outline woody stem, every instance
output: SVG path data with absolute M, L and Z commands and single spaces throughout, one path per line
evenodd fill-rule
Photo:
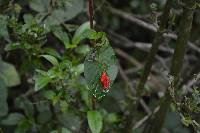
M 88 10 L 89 14 L 90 28 L 93 29 L 94 29 L 93 19 L 94 13 L 93 14 L 94 10 L 93 12 L 94 9 L 93 4 L 93 0 L 87 0 L 89 1 L 89 5 Z M 92 102 L 92 110 L 95 110 L 96 108 L 96 101 L 95 97 L 92 96 L 91 100 Z M 90 42 L 93 47 L 95 44 L 95 43 L 92 39 Z

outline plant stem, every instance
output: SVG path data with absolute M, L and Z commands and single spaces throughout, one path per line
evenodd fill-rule
M 93 29 L 94 29 L 93 19 L 94 13 L 94 6 L 93 8 L 94 5 L 93 0 L 88 0 L 89 2 L 89 6 L 88 10 L 89 14 L 90 28 Z M 91 98 L 92 106 L 92 110 L 95 110 L 96 108 L 96 101 L 95 97 L 92 96 Z M 95 46 L 95 41 L 91 40 L 90 42 L 92 46 Z
M 173 80 L 175 90 L 177 90 L 180 76 L 181 72 L 182 64 L 183 66 L 183 61 L 187 46 L 187 43 L 189 38 L 192 25 L 194 11 L 194 7 L 195 1 L 193 0 L 184 0 L 184 9 L 181 20 L 180 19 L 180 24 L 177 41 L 175 51 L 172 60 L 172 62 L 170 70 L 170 75 L 174 77 L 174 82 Z M 144 133 L 160 133 L 168 110 L 169 106 L 171 102 L 171 98 L 169 92 L 168 90 L 165 95 L 160 104 L 160 109 L 153 119 L 151 123 L 153 124 L 147 127 L 144 131 Z
M 143 73 L 141 78 L 137 86 L 136 93 L 137 99 L 135 103 L 136 104 L 131 105 L 132 107 L 133 113 L 130 114 L 135 114 L 136 112 L 137 107 L 139 103 L 142 92 L 142 91 L 150 73 L 153 62 L 155 58 L 155 56 L 158 50 L 159 46 L 163 41 L 163 35 L 165 31 L 165 29 L 168 23 L 168 20 L 170 12 L 171 7 L 173 0 L 168 0 L 165 6 L 163 15 L 162 15 L 161 19 L 161 23 L 155 37 L 153 42 L 152 45 L 150 52 L 148 55 L 147 60 L 145 64 Z M 132 116 L 128 118 L 127 123 L 125 128 L 126 128 L 130 133 L 131 127 L 133 124 L 133 116 L 131 115 Z
M 94 9 L 93 4 L 94 6 L 93 1 L 94 0 L 89 0 L 89 10 L 88 8 L 89 14 L 90 28 L 93 29 L 94 29 L 93 19 L 94 13 L 93 15 Z
M 164 12 L 161 19 L 161 23 L 155 37 L 153 42 L 152 45 L 150 52 L 148 55 L 144 68 L 144 70 L 142 74 L 142 76 L 137 86 L 136 95 L 139 98 L 141 95 L 143 89 L 150 73 L 151 71 L 152 65 L 155 58 L 155 56 L 158 50 L 159 46 L 163 41 L 163 34 L 165 31 L 166 25 L 167 27 L 170 11 L 173 0 L 168 0 L 165 6 Z

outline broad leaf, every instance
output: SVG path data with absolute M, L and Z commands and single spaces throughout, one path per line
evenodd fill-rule
M 69 5 L 67 6 L 63 9 L 54 9 L 51 13 L 51 15 L 47 17 L 47 19 L 43 22 L 48 26 L 55 25 L 59 25 L 59 24 L 72 19 L 73 18 L 83 11 L 84 7 L 84 1 L 82 0 L 74 0 L 70 2 L 70 7 Z M 47 0 L 43 0 L 45 1 Z
M 84 64 L 84 74 L 89 88 L 92 95 L 98 99 L 100 99 L 106 95 L 106 94 L 112 86 L 115 79 L 117 75 L 118 71 L 117 61 L 113 50 L 109 44 L 109 43 L 106 37 L 102 34 L 101 40 L 97 45 L 97 46 L 92 49 L 86 57 Z M 108 88 L 105 89 L 102 84 L 100 80 L 100 78 L 103 72 L 107 74 L 107 76 L 109 79 L 109 84 Z
M 60 26 L 58 27 L 53 27 L 52 30 L 53 34 L 65 45 L 65 48 L 70 48 L 70 41 L 68 35 L 64 30 L 63 32 L 63 30 Z
M 24 117 L 22 114 L 18 113 L 12 113 L 8 115 L 7 118 L 3 119 L 1 122 L 2 125 L 13 126 L 11 125 L 16 125 L 20 122 L 19 121 L 23 119 Z
M 100 133 L 100 132 L 102 128 L 103 122 L 102 117 L 100 113 L 96 111 L 88 111 L 87 114 L 88 123 L 90 128 L 92 132 L 93 133 Z
M 0 60 L 0 78 L 2 78 L 6 84 L 7 87 L 10 87 L 15 86 L 20 84 L 20 78 L 17 71 L 13 65 L 9 63 L 3 62 L 5 61 Z
M 49 7 L 50 7 L 50 0 L 29 0 L 30 2 L 29 1 L 29 6 L 34 10 L 38 12 L 47 12 Z
M 79 38 L 81 35 L 82 37 L 82 35 L 86 30 L 90 29 L 90 22 L 86 22 L 82 24 L 76 31 L 73 37 L 73 41 L 75 38 Z

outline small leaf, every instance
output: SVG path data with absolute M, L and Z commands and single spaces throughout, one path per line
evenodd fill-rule
M 49 77 L 41 75 L 36 75 L 35 77 L 34 75 L 35 85 L 34 90 L 37 91 L 41 90 L 43 88 L 49 83 L 50 83 L 51 79 Z
M 87 39 L 97 39 L 97 32 L 91 29 L 89 29 L 85 30 L 80 36 L 73 37 L 72 42 L 72 44 L 76 45 L 80 43 L 82 40 Z
M 61 27 L 60 26 L 58 27 L 53 27 L 52 30 L 53 34 L 65 45 L 65 48 L 70 48 L 70 41 L 67 33 L 63 31 Z
M 57 66 L 59 65 L 58 61 L 54 56 L 48 55 L 41 55 L 41 57 L 43 57 L 51 63 L 52 65 Z
M 90 47 L 87 45 L 81 45 L 79 46 L 75 49 L 75 51 L 76 53 L 85 55 L 86 54 L 90 51 Z
M 17 71 L 13 65 L 9 63 L 4 62 L 0 60 L 0 76 L 4 81 L 5 82 L 7 87 L 12 87 L 20 84 L 20 78 Z
M 6 50 L 4 51 L 8 51 L 20 49 L 26 49 L 26 50 L 31 48 L 31 45 L 30 45 L 26 43 L 9 43 L 11 44 L 7 44 L 4 49 Z
M 20 122 L 20 119 L 21 121 L 24 117 L 22 114 L 18 113 L 12 113 L 8 115 L 8 117 L 2 120 L 1 123 L 3 125 L 11 126 L 16 125 Z
M 88 111 L 87 114 L 88 123 L 90 128 L 92 132 L 93 133 L 100 133 L 100 132 L 102 128 L 103 122 L 102 117 L 100 113 L 96 111 Z
M 53 100 L 55 98 L 56 94 L 55 92 L 51 90 L 46 90 L 48 91 L 44 91 L 43 95 L 45 95 L 43 96 L 49 100 Z
M 48 47 L 44 48 L 43 49 L 45 54 L 48 54 L 53 56 L 59 59 L 61 59 L 61 56 L 55 49 Z
M 82 37 L 82 35 L 86 30 L 90 29 L 90 22 L 86 22 L 82 24 L 76 31 L 73 37 L 73 40 L 75 38 L 79 38 L 81 35 Z

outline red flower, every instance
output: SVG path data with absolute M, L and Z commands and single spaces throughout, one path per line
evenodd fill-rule
M 101 83 L 103 86 L 104 90 L 107 90 L 109 86 L 110 80 L 106 73 L 107 72 L 102 72 L 100 79 Z

